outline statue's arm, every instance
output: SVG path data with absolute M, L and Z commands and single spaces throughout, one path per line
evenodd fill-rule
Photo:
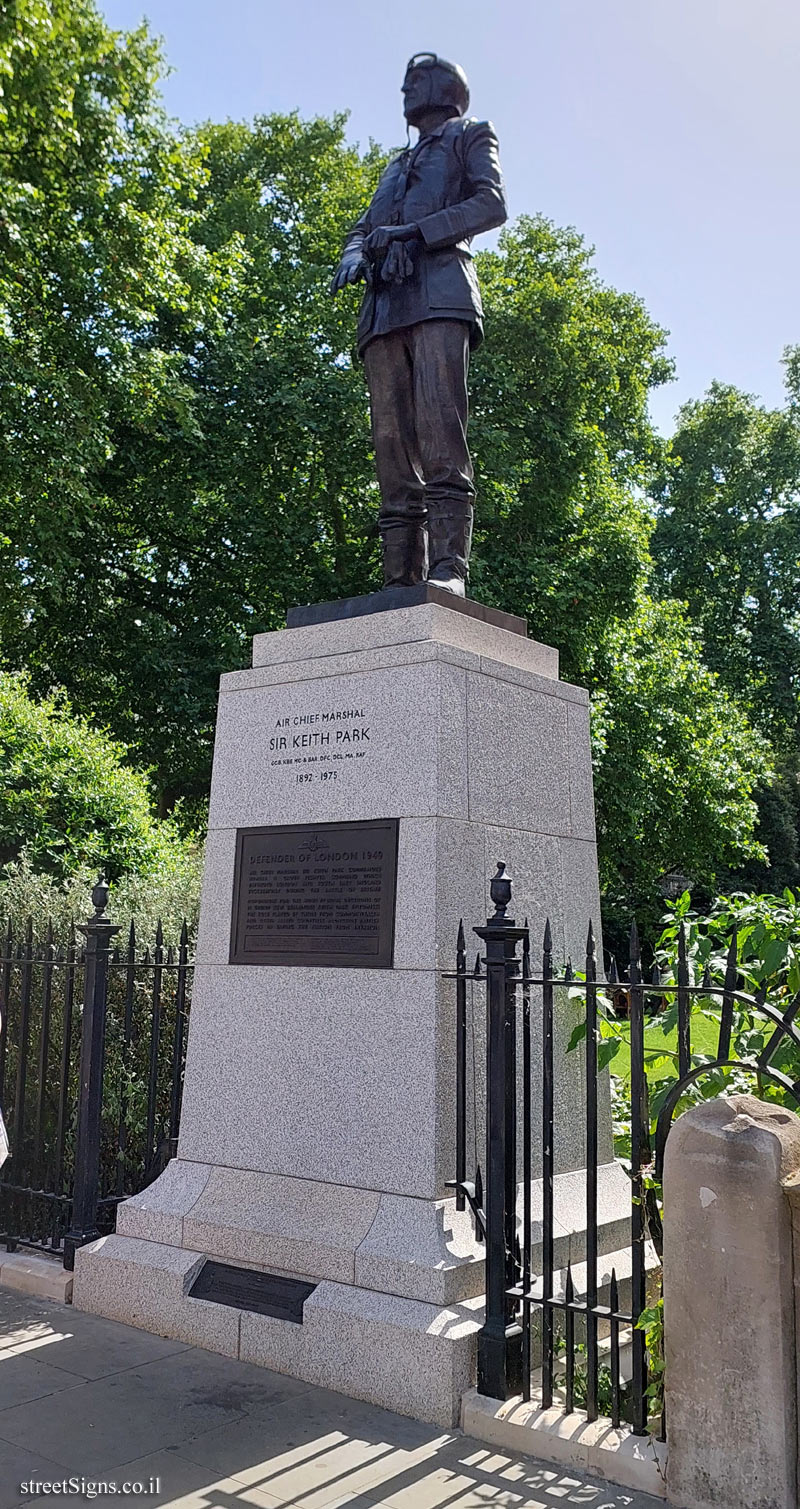
M 364 213 L 352 228 L 346 237 L 340 261 L 331 284 L 331 292 L 336 293 L 348 284 L 354 284 L 366 276 L 368 265 L 364 252 L 364 244 L 367 234 L 368 215 Z
M 468 123 L 464 132 L 463 145 L 465 180 L 471 192 L 460 202 L 422 218 L 419 223 L 419 230 L 427 249 L 436 250 L 451 245 L 502 225 L 508 216 L 504 182 L 500 165 L 498 140 L 491 122 L 476 122 Z

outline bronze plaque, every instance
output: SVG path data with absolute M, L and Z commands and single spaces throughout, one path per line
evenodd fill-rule
M 237 833 L 230 960 L 232 964 L 267 964 L 391 968 L 393 959 L 398 823 L 397 819 L 356 822 L 311 824 L 240 829 Z

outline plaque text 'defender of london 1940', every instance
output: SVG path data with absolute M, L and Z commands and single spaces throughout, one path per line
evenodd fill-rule
M 237 830 L 230 963 L 391 968 L 393 955 L 398 828 L 397 819 L 371 821 L 273 826 Z

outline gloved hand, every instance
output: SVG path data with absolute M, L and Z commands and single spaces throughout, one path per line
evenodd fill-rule
M 393 241 L 390 245 L 385 257 L 380 264 L 380 277 L 385 283 L 400 284 L 412 276 L 414 269 L 413 261 L 406 244 L 400 241 Z
M 363 248 L 364 255 L 369 258 L 377 258 L 397 241 L 410 241 L 419 239 L 420 234 L 418 226 L 414 223 L 400 225 L 376 227 L 366 238 Z
M 349 284 L 354 284 L 368 276 L 368 264 L 363 256 L 359 253 L 352 253 L 342 258 L 331 283 L 330 291 L 333 295 Z

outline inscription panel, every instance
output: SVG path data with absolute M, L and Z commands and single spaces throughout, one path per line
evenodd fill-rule
M 237 830 L 230 958 L 232 964 L 275 964 L 391 968 L 393 959 L 398 829 L 398 819 L 260 827 Z
M 333 783 L 342 782 L 355 771 L 362 771 L 372 755 L 377 742 L 369 708 L 359 705 L 331 705 L 318 708 L 305 707 L 293 712 L 282 711 L 274 721 L 268 741 L 269 762 L 271 770 L 286 777 L 297 786 L 326 785 L 333 790 Z

